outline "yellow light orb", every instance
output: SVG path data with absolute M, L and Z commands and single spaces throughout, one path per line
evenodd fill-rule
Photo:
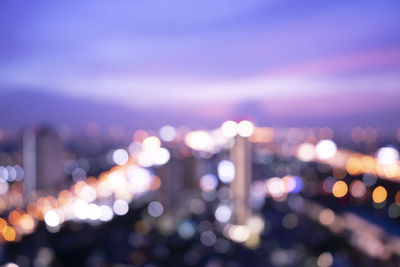
M 395 201 L 398 206 L 400 206 L 400 191 L 398 191 L 395 196 Z
M 6 241 L 14 241 L 15 239 L 16 234 L 14 229 L 12 227 L 8 226 L 2 231 L 3 236 Z
M 343 181 L 337 181 L 333 186 L 332 191 L 333 195 L 338 198 L 344 197 L 347 194 L 348 188 L 347 184 Z
M 386 189 L 382 186 L 379 186 L 375 188 L 372 194 L 373 201 L 376 203 L 381 203 L 385 201 L 387 197 L 387 193 Z
M 0 232 L 2 232 L 7 226 L 7 222 L 2 218 L 0 218 Z
M 23 216 L 22 214 L 20 221 L 20 225 L 23 229 L 27 231 L 31 231 L 34 227 L 34 222 L 33 218 L 29 215 L 28 214 L 24 214 Z

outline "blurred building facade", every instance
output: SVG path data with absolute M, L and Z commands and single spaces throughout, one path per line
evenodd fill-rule
M 63 186 L 67 184 L 67 177 L 64 173 L 63 158 L 63 145 L 61 140 L 57 133 L 53 129 L 46 127 L 41 127 L 36 129 L 31 128 L 26 131 L 23 136 L 23 163 L 25 172 L 24 187 L 25 192 L 31 192 L 36 190 L 40 190 L 49 193 L 55 192 Z
M 179 159 L 173 158 L 165 165 L 155 169 L 156 174 L 162 179 L 162 183 L 161 187 L 158 191 L 158 198 L 163 205 L 165 210 L 165 214 L 179 218 L 184 216 L 189 212 L 187 204 L 194 198 L 199 197 L 200 193 L 199 182 L 199 177 L 204 171 L 204 167 L 201 160 L 193 156 L 190 156 Z
M 251 145 L 248 139 L 240 136 L 236 136 L 234 145 L 231 149 L 230 155 L 231 159 L 235 166 L 235 179 L 232 181 L 231 186 L 233 206 L 233 219 L 234 223 L 239 224 L 246 224 L 251 215 L 250 198 L 251 173 Z

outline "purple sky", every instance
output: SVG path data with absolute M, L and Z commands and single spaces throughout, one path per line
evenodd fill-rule
M 74 97 L 97 98 L 135 106 L 164 105 L 172 106 L 208 103 L 232 103 L 255 100 L 294 102 L 298 99 L 307 99 L 308 103 L 316 99 L 347 98 L 356 102 L 366 102 L 374 104 L 373 98 L 377 93 L 387 95 L 389 100 L 400 96 L 400 0 L 338 0 L 332 1 L 310 0 L 193 0 L 141 1 L 137 0 L 107 1 L 64 1 L 42 0 L 22 3 L 14 0 L 1 0 L 0 5 L 0 90 L 15 90 L 20 87 L 29 90 L 41 90 Z M 356 103 L 353 107 L 369 109 L 369 105 Z M 376 104 L 386 108 L 387 101 L 383 100 Z M 306 110 L 314 111 L 315 107 L 304 104 Z M 279 102 L 275 103 L 275 110 L 279 110 Z

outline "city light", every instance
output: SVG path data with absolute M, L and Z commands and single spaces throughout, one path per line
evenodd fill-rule
M 126 201 L 119 199 L 121 200 L 116 200 L 113 205 L 113 210 L 116 215 L 122 216 L 128 213 L 129 209 L 128 203 Z
M 397 162 L 399 158 L 399 153 L 395 148 L 391 147 L 384 147 L 378 150 L 377 156 L 379 163 L 384 164 L 392 164 L 397 163 Z
M 205 174 L 200 180 L 200 188 L 204 191 L 208 192 L 216 189 L 218 184 L 218 179 L 214 176 L 216 175 L 210 174 Z
M 227 160 L 222 160 L 218 165 L 218 176 L 222 183 L 231 183 L 235 178 L 235 167 L 233 163 L 231 161 Z
M 387 197 L 387 193 L 386 189 L 382 186 L 379 186 L 374 189 L 372 194 L 372 198 L 375 203 L 381 203 L 385 201 Z
M 129 159 L 129 156 L 126 150 L 122 149 L 118 149 L 114 151 L 113 155 L 113 159 L 116 164 L 121 165 L 122 165 L 126 164 Z
M 311 267 L 400 266 L 400 84 L 400 1 L 306 1 L 129 1 L 109 3 L 99 0 L 94 3 L 85 1 L 44 1 L 22 4 L 17 1 L 1 1 L 0 100 L 0 266 L 16 267 L 39 266 L 177 266 L 181 267 L 298 266 Z
M 326 160 L 331 158 L 335 155 L 337 151 L 337 147 L 335 143 L 333 141 L 329 140 L 322 140 L 318 142 L 315 148 L 315 153 L 317 158 L 321 160 Z
M 57 227 L 60 223 L 60 218 L 59 214 L 55 211 L 53 210 L 51 210 L 45 213 L 44 219 L 47 225 L 51 227 Z
M 163 126 L 159 131 L 160 136 L 162 140 L 166 142 L 170 142 L 174 140 L 176 137 L 177 133 L 175 128 L 169 125 L 165 125 L 167 126 Z
M 339 198 L 343 197 L 347 194 L 348 190 L 348 188 L 347 184 L 343 181 L 337 181 L 333 186 L 332 190 L 332 194 L 336 197 Z
M 152 201 L 148 206 L 147 210 L 149 214 L 153 217 L 159 217 L 163 214 L 164 210 L 163 205 L 161 203 L 157 201 Z
M 218 221 L 223 223 L 227 222 L 231 218 L 232 212 L 230 208 L 226 206 L 221 206 L 217 208 L 215 212 L 215 217 Z
M 254 125 L 250 121 L 244 120 L 240 122 L 239 122 L 237 126 L 237 131 L 240 136 L 244 137 L 248 137 L 252 135 L 254 131 Z
M 154 151 L 160 148 L 161 147 L 161 143 L 158 137 L 154 136 L 150 136 L 146 138 L 145 138 L 142 143 L 143 151 L 148 152 Z
M 236 122 L 232 121 L 226 121 L 222 124 L 221 129 L 221 131 L 224 136 L 231 138 L 237 135 L 238 133 L 238 125 Z
M 312 144 L 308 143 L 304 143 L 299 146 L 297 152 L 297 157 L 301 160 L 306 162 L 311 161 L 314 157 L 314 147 Z

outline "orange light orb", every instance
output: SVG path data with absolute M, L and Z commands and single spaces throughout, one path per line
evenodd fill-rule
M 333 186 L 332 190 L 332 194 L 336 197 L 339 198 L 343 197 L 347 194 L 348 190 L 348 188 L 347 184 L 343 181 L 337 181 Z
M 376 203 L 381 203 L 385 201 L 387 197 L 387 193 L 386 189 L 382 186 L 379 186 L 375 188 L 372 194 L 373 201 Z

